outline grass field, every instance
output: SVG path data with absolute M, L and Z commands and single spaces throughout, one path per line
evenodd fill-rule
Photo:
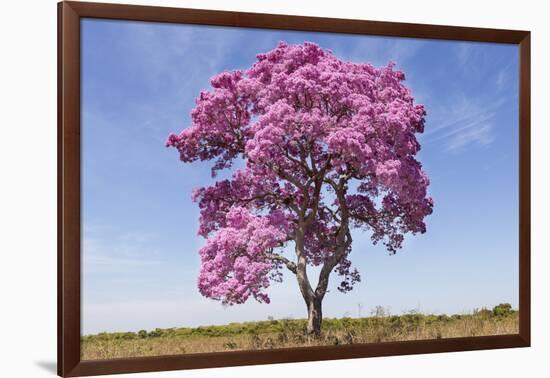
M 503 304 L 489 310 L 485 309 L 477 310 L 465 315 L 431 315 L 412 312 L 401 315 L 389 315 L 379 309 L 372 317 L 354 318 L 323 319 L 322 335 L 317 338 L 308 335 L 306 331 L 306 320 L 302 319 L 293 320 L 289 319 L 239 323 L 217 326 L 206 326 L 194 328 L 181 328 L 159 329 L 148 332 L 144 330 L 138 332 L 110 333 L 82 336 L 81 355 L 83 360 L 109 359 L 114 358 L 228 351 L 233 350 L 249 350 L 294 347 L 367 343 L 476 336 L 511 334 L 518 333 L 518 312 L 511 309 L 511 305 Z

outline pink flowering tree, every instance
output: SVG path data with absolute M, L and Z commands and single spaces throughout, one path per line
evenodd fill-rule
M 425 112 L 424 107 L 415 103 L 410 91 L 402 84 L 406 77 L 391 64 L 379 69 L 370 65 L 341 61 L 330 52 L 312 43 L 289 45 L 281 42 L 273 51 L 257 55 L 257 61 L 248 69 L 221 73 L 211 79 L 212 90 L 200 92 L 192 113 L 192 124 L 178 135 L 168 136 L 167 146 L 176 147 L 183 162 L 213 161 L 212 176 L 240 161 L 244 167 L 233 172 L 231 177 L 194 191 L 193 198 L 200 208 L 200 224 L 198 233 L 206 239 L 206 245 L 200 249 L 201 267 L 197 285 L 202 295 L 229 304 L 240 304 L 251 298 L 269 304 L 268 288 L 272 282 L 281 282 L 285 268 L 295 277 L 308 312 L 308 331 L 317 335 L 321 332 L 322 304 L 332 273 L 339 279 L 338 291 L 346 293 L 361 279 L 351 261 L 352 229 L 357 228 L 369 233 L 374 244 L 382 242 L 391 254 L 401 248 L 405 234 L 425 233 L 424 218 L 432 212 L 432 199 L 427 196 L 428 179 L 415 155 L 421 148 L 414 134 L 423 132 Z M 314 283 L 308 275 L 308 266 L 318 266 L 320 273 Z

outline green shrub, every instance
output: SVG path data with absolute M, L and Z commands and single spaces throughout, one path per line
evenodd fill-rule
M 492 316 L 494 314 L 493 311 L 490 310 L 486 308 L 482 308 L 482 309 L 475 312 L 474 311 L 474 315 L 476 315 L 483 318 L 488 318 Z
M 469 314 L 440 315 L 419 313 L 418 311 L 410 311 L 401 315 L 390 315 L 389 312 L 383 313 L 380 306 L 378 313 L 370 317 L 356 318 L 347 317 L 341 318 L 324 318 L 322 332 L 328 344 L 353 344 L 367 338 L 369 342 L 387 340 L 409 333 L 428 332 L 430 337 L 437 338 L 447 337 L 444 329 L 461 326 L 460 322 L 474 320 L 478 323 L 487 321 L 493 324 L 507 322 L 518 313 L 507 303 L 501 303 L 490 310 L 485 308 L 475 309 Z M 287 318 L 277 320 L 270 316 L 268 320 L 255 322 L 232 323 L 224 325 L 201 326 L 194 328 L 172 328 L 162 329 L 158 328 L 152 331 L 141 330 L 136 333 L 130 332 L 101 333 L 94 335 L 82 335 L 82 341 L 89 343 L 100 343 L 111 342 L 122 343 L 126 340 L 130 340 L 154 338 L 179 338 L 182 342 L 187 338 L 194 342 L 198 339 L 226 337 L 224 349 L 245 348 L 246 344 L 240 344 L 242 339 L 250 339 L 253 349 L 274 347 L 278 344 L 292 343 L 298 344 L 312 341 L 306 330 L 307 320 Z M 236 343 L 231 341 L 234 336 Z
M 507 316 L 513 313 L 512 307 L 511 304 L 507 303 L 503 303 L 498 305 L 493 308 L 493 315 L 501 317 L 506 316 Z
M 119 338 L 125 340 L 132 340 L 136 338 L 136 334 L 132 332 L 126 332 L 119 335 Z
M 163 334 L 163 330 L 159 328 L 156 328 L 155 330 L 148 333 L 148 337 L 161 337 Z

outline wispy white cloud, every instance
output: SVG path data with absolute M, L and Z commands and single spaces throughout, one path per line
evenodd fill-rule
M 97 30 L 109 30 L 113 35 L 114 48 L 124 52 L 123 60 L 127 62 L 125 75 L 134 81 L 125 83 L 133 97 L 148 94 L 147 102 L 131 97 L 121 99 L 121 104 L 129 114 L 134 114 L 138 122 L 132 127 L 138 127 L 147 132 L 162 131 L 163 135 L 161 141 L 156 135 L 154 140 L 163 143 L 168 132 L 181 129 L 187 125 L 186 118 L 199 91 L 209 87 L 209 77 L 225 69 L 230 53 L 235 50 L 242 38 L 240 29 L 235 29 L 216 27 L 204 27 L 188 25 L 156 24 L 130 21 L 86 20 L 83 26 L 83 38 L 93 34 Z M 88 51 L 92 54 L 106 54 L 110 49 L 103 49 L 99 46 L 90 46 Z M 108 91 L 111 86 L 111 82 L 101 82 L 101 88 Z M 176 101 L 162 101 L 168 92 Z M 133 87 L 141 88 L 140 92 L 131 93 Z M 90 45 L 83 44 L 85 49 Z M 99 41 L 89 39 L 95 43 Z M 114 90 L 121 90 L 120 86 Z
M 372 38 L 363 36 L 354 41 L 352 49 L 348 49 L 346 44 L 336 43 L 330 46 L 331 50 L 340 58 L 356 62 L 367 62 L 377 66 L 382 66 L 387 64 L 391 61 L 396 62 L 399 67 L 403 66 L 408 60 L 414 57 L 425 44 L 423 40 L 408 40 L 407 43 L 403 43 L 402 39 L 396 38 Z
M 165 263 L 160 258 L 159 250 L 155 246 L 155 239 L 151 234 L 125 233 L 118 235 L 106 226 L 91 225 L 89 226 L 85 225 L 84 236 L 82 242 L 82 265 L 84 274 L 96 272 L 106 273 L 123 272 L 131 271 L 145 268 Z
M 474 50 L 473 47 L 472 43 L 464 42 L 459 42 L 456 49 L 456 54 L 458 61 L 461 65 L 463 65 L 467 64 L 469 60 L 472 56 Z
M 434 110 L 434 115 L 429 121 L 429 126 L 422 138 L 424 144 L 440 143 L 446 151 L 457 151 L 471 144 L 487 145 L 493 142 L 495 138 L 494 133 L 494 129 L 495 119 L 500 109 L 506 102 L 506 98 L 504 97 L 489 101 L 480 96 L 476 98 L 470 98 L 462 95 L 454 101 L 450 101 L 448 105 Z
M 492 143 L 494 138 L 492 132 L 493 124 L 489 123 L 481 124 L 483 123 L 476 122 L 473 126 L 465 127 L 459 132 L 455 134 L 453 138 L 447 143 L 447 150 L 452 151 L 460 148 L 472 143 L 477 143 L 482 145 L 486 145 Z
M 456 42 L 452 48 L 458 70 L 452 78 L 442 76 L 442 80 L 446 81 L 442 88 L 445 92 L 439 94 L 438 98 L 432 98 L 432 106 L 428 108 L 428 115 L 426 131 L 421 138 L 423 144 L 440 144 L 444 150 L 451 152 L 463 151 L 469 146 L 484 146 L 489 145 L 495 141 L 497 137 L 495 130 L 497 123 L 497 118 L 514 97 L 514 91 L 509 90 L 512 83 L 514 62 L 501 62 L 493 54 L 495 47 L 487 44 L 464 42 Z M 474 87 L 461 85 L 462 81 L 473 81 L 479 83 Z
M 512 72 L 513 64 L 509 63 L 497 72 L 496 76 L 495 81 L 496 88 L 500 91 L 502 91 L 508 88 L 512 83 L 512 79 L 513 75 Z

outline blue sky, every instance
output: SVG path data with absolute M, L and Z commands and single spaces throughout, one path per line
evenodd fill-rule
M 368 315 L 371 309 L 380 304 L 395 314 L 414 309 L 424 312 L 460 313 L 505 302 L 518 306 L 517 220 L 518 210 L 517 119 L 518 52 L 516 46 L 509 45 L 247 29 L 97 20 L 82 20 L 82 333 L 221 324 L 233 321 L 262 320 L 269 316 L 301 318 L 307 315 L 293 275 L 285 274 L 284 284 L 275 284 L 270 288 L 271 305 L 253 303 L 223 308 L 220 303 L 201 297 L 195 285 L 199 268 L 198 250 L 205 241 L 196 235 L 198 210 L 190 198 L 192 189 L 212 183 L 208 163 L 182 164 L 175 150 L 164 148 L 165 137 L 171 132 L 178 132 L 191 124 L 189 115 L 199 90 L 209 88 L 209 78 L 220 71 L 250 67 L 257 53 L 271 50 L 280 39 L 292 43 L 311 41 L 332 50 L 340 59 L 382 65 L 393 59 L 406 74 L 408 87 L 428 111 L 426 133 L 418 138 L 423 147 L 419 157 L 431 179 L 430 193 L 435 201 L 434 214 L 427 219 L 427 234 L 407 237 L 403 249 L 391 257 L 383 248 L 372 246 L 368 233 L 355 232 L 352 259 L 364 278 L 349 295 L 332 290 L 325 296 L 323 312 L 330 317 Z

